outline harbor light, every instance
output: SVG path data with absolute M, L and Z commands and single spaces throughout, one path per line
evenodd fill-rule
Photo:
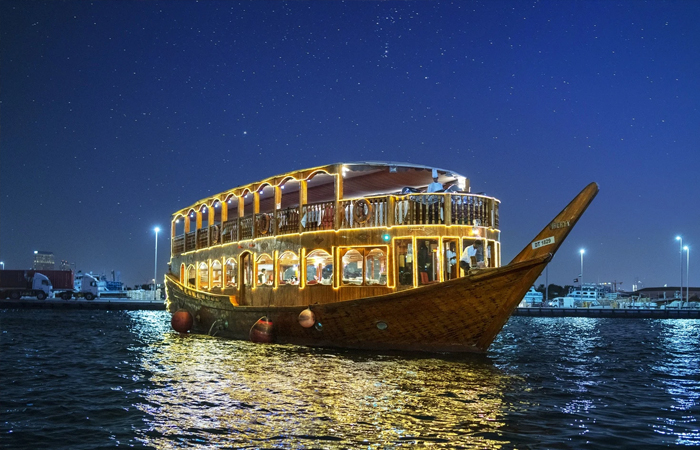
M 687 259 L 686 262 L 686 301 L 690 301 L 689 292 L 689 248 L 687 245 L 683 247 L 686 252 Z
M 156 300 L 156 291 L 157 269 L 157 240 L 160 229 L 159 227 L 155 227 L 154 229 L 155 233 L 155 253 L 154 274 L 154 289 L 153 287 L 154 295 L 154 300 Z
M 0 261 L 0 265 L 2 265 L 2 270 L 4 270 L 4 262 Z
M 580 269 L 581 269 L 580 273 L 580 277 L 579 279 L 581 288 L 580 289 L 581 299 L 583 295 L 583 272 L 584 274 L 583 267 L 583 256 L 585 252 L 585 250 L 584 249 L 580 249 L 581 265 Z
M 679 288 L 680 292 L 679 296 L 681 301 L 683 300 L 683 291 L 682 287 L 683 283 L 682 284 L 683 279 L 682 274 L 682 265 L 683 243 L 682 237 L 680 235 L 675 237 L 675 239 L 679 241 L 680 245 L 679 249 L 680 261 L 680 283 Z

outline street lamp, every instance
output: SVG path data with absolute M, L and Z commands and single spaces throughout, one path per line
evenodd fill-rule
M 679 288 L 680 292 L 680 297 L 681 303 L 683 299 L 682 290 L 682 256 L 683 250 L 682 237 L 680 236 L 676 236 L 676 241 L 677 239 L 680 243 L 679 251 L 680 259 L 680 284 Z
M 4 262 L 0 261 L 0 263 L 2 266 L 2 270 L 4 270 Z
M 156 291 L 157 269 L 157 240 L 160 229 L 159 227 L 155 227 L 154 229 L 155 233 L 155 242 L 154 273 L 154 300 L 156 300 Z
M 689 295 L 689 247 L 685 245 L 684 249 L 686 252 L 687 259 L 686 262 L 686 300 L 688 303 L 690 298 Z
M 581 263 L 580 283 L 580 290 L 581 298 L 582 300 L 583 292 L 583 256 L 585 252 L 585 250 L 584 249 L 580 249 Z

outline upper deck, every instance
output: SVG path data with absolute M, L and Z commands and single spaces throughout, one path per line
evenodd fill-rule
M 175 213 L 172 220 L 172 256 L 227 243 L 316 231 L 383 227 L 448 226 L 482 227 L 497 231 L 499 226 L 499 200 L 483 195 L 470 193 L 469 179 L 450 170 L 410 164 L 384 162 L 336 163 L 335 164 L 291 172 L 231 189 L 201 200 Z M 444 190 L 435 192 L 426 192 L 436 172 Z

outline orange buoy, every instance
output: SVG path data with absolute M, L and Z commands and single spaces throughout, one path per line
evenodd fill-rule
M 274 338 L 273 333 L 273 325 L 272 321 L 268 320 L 267 316 L 263 316 L 252 326 L 249 333 L 249 337 L 251 342 L 260 343 L 269 343 L 273 342 Z
M 171 320 L 171 325 L 174 330 L 182 334 L 186 333 L 191 329 L 193 324 L 193 320 L 192 316 L 188 311 L 184 310 L 178 310 L 172 315 Z
M 298 317 L 299 324 L 304 328 L 308 328 L 312 327 L 315 323 L 315 316 L 313 312 L 308 308 L 300 313 Z

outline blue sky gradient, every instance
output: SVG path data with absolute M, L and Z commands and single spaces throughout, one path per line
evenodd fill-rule
M 628 291 L 638 279 L 646 287 L 679 284 L 678 233 L 690 247 L 690 283 L 700 285 L 700 214 L 697 179 L 700 168 L 700 3 L 687 1 L 451 2 L 97 1 L 4 1 L 0 3 L 0 258 L 8 268 L 29 268 L 34 250 L 48 250 L 86 271 L 119 271 L 129 286 L 153 278 L 154 226 L 168 229 L 171 214 L 205 196 L 289 170 L 342 161 L 391 160 L 444 167 L 469 176 L 473 190 L 500 198 L 503 260 L 508 262 L 587 182 L 598 181 L 601 192 L 549 267 L 549 282 L 569 285 L 580 271 L 579 248 L 585 248 L 585 281 L 618 282 Z M 169 254 L 167 232 L 159 236 L 159 270 L 165 270 Z

